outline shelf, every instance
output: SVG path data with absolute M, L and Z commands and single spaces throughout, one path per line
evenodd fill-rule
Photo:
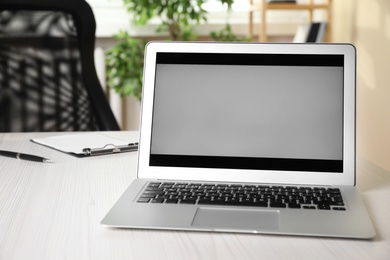
M 250 37 L 253 38 L 253 13 L 259 11 L 261 12 L 261 22 L 259 25 L 259 30 L 258 41 L 265 42 L 267 41 L 267 11 L 278 10 L 305 11 L 309 11 L 309 17 L 308 22 L 313 22 L 313 11 L 319 9 L 324 9 L 327 13 L 327 20 L 326 39 L 327 43 L 331 41 L 331 31 L 332 25 L 331 21 L 332 9 L 332 0 L 324 0 L 325 3 L 319 4 L 313 2 L 313 0 L 309 0 L 309 4 L 291 3 L 269 3 L 265 0 L 262 0 L 262 3 L 258 3 L 254 4 L 252 0 L 250 0 L 249 23 L 249 29 Z

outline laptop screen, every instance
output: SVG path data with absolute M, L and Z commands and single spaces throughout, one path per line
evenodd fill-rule
M 343 172 L 343 87 L 344 55 L 298 54 L 221 54 L 199 53 L 157 53 L 151 147 L 149 166 L 215 168 L 296 171 Z

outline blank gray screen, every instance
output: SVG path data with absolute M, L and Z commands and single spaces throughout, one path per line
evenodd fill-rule
M 343 67 L 297 66 L 260 66 L 238 65 L 191 65 L 157 64 L 156 73 L 151 154 L 251 157 L 312 159 L 327 159 L 342 160 L 343 104 Z

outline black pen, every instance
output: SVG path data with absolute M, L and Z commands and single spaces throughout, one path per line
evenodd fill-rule
M 38 162 L 42 162 L 51 163 L 52 161 L 52 160 L 45 158 L 33 155 L 21 153 L 9 151 L 0 150 L 0 156 L 2 156 L 19 159 L 25 160 Z

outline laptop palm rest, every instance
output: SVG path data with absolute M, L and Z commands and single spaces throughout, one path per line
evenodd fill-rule
M 233 229 L 248 230 L 278 230 L 279 226 L 279 211 L 266 211 L 246 209 L 238 209 L 216 208 L 204 208 L 200 207 L 196 213 L 193 221 L 192 226 L 216 229 L 225 229 L 229 230 Z

